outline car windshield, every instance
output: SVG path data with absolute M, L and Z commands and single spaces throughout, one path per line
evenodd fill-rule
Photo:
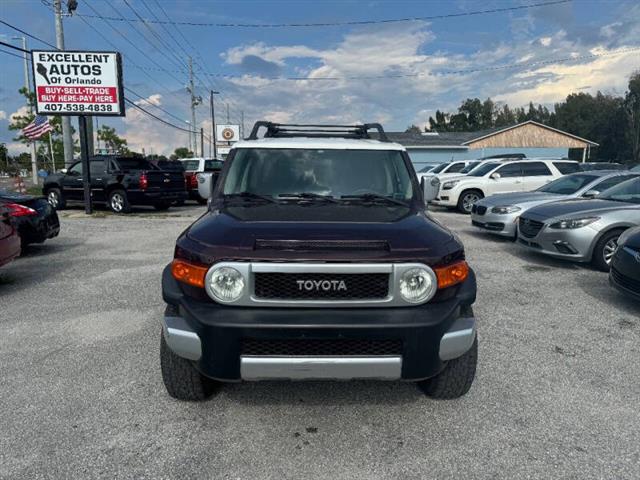
M 155 168 L 148 161 L 144 159 L 130 158 L 118 158 L 117 162 L 119 169 L 125 172 L 145 170 L 154 170 Z
M 465 174 L 466 174 L 470 172 L 479 165 L 480 165 L 481 162 L 477 161 L 478 162 L 471 162 L 458 173 Z
M 401 200 L 410 200 L 414 194 L 410 175 L 401 151 L 367 150 L 308 149 L 282 149 L 252 148 L 237 150 L 225 179 L 222 191 L 224 195 L 236 196 L 244 194 L 267 196 L 276 198 L 286 196 L 312 198 L 309 194 L 338 198 L 345 196 L 366 196 L 370 199 L 375 198 L 370 194 Z
M 500 165 L 500 163 L 496 162 L 490 162 L 481 165 L 472 170 L 468 175 L 476 177 L 482 177 Z
M 431 171 L 436 167 L 433 165 L 429 165 L 424 167 L 417 173 L 426 173 Z
M 451 164 L 447 163 L 443 163 L 433 168 L 430 173 L 439 173 L 443 170 L 449 165 Z
M 574 193 L 583 188 L 598 178 L 596 175 L 577 174 L 579 175 L 571 175 L 562 177 L 545 185 L 536 191 L 561 195 L 569 195 Z
M 600 199 L 623 202 L 629 203 L 640 204 L 640 179 L 633 179 L 619 184 L 599 194 L 596 198 Z
M 196 171 L 199 169 L 200 161 L 198 160 L 183 160 L 182 163 L 186 171 Z

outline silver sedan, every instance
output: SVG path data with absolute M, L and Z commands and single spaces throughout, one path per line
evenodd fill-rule
M 582 262 L 592 262 L 595 267 L 603 271 L 607 271 L 616 248 L 619 236 L 628 228 L 640 225 L 640 177 L 622 183 L 602 193 L 592 200 L 577 199 L 555 202 L 531 208 L 520 216 L 518 224 L 518 243 L 527 249 L 555 257 Z
M 471 217 L 472 225 L 493 234 L 516 239 L 517 235 L 517 222 L 520 215 L 529 209 L 540 205 L 570 198 L 592 198 L 601 192 L 618 184 L 630 179 L 640 177 L 640 172 L 634 174 L 627 171 L 592 171 L 572 174 L 561 177 L 538 189 L 531 192 L 520 192 L 492 195 L 477 202 L 472 208 Z

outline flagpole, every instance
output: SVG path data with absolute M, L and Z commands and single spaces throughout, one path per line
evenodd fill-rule
M 55 160 L 54 156 L 54 152 L 52 140 L 52 132 L 49 132 L 49 146 L 51 159 L 53 171 L 54 174 L 56 171 Z

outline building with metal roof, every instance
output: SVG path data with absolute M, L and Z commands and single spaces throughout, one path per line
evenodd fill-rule
M 584 162 L 588 157 L 590 148 L 599 145 L 594 142 L 560 130 L 532 121 L 527 121 L 515 125 L 474 132 L 428 132 L 424 133 L 404 132 L 386 132 L 391 141 L 402 144 L 408 151 L 413 162 L 417 167 L 421 164 L 446 162 L 454 160 L 465 160 L 510 153 L 523 153 L 528 157 L 567 157 L 570 149 L 582 149 Z

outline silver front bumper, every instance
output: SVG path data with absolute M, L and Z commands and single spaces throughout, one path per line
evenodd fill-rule
M 361 379 L 396 380 L 401 379 L 402 367 L 402 356 L 241 356 L 241 379 L 246 380 L 258 380 L 279 379 L 302 380 L 336 379 L 340 380 Z M 202 346 L 200 338 L 190 327 L 184 319 L 178 316 L 165 315 L 163 321 L 163 333 L 168 346 L 178 356 L 198 362 L 202 355 Z M 464 317 L 456 320 L 452 326 L 442 337 L 439 348 L 440 360 L 447 361 L 460 357 L 470 349 L 476 337 L 476 319 L 472 317 Z

